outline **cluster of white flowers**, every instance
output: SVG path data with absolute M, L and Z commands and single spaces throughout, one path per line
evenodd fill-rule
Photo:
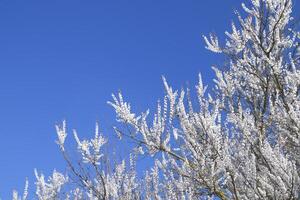
M 300 49 L 300 32 L 291 28 L 292 0 L 251 0 L 248 5 L 242 4 L 246 17 L 237 13 L 238 23 L 232 23 L 232 32 L 226 32 L 227 39 L 223 47 L 216 36 L 204 37 L 208 49 L 214 52 L 224 54 L 230 61 L 225 70 L 214 68 L 216 75 L 214 90 L 209 94 L 199 74 L 199 82 L 196 87 L 197 102 L 193 101 L 189 89 L 178 91 L 169 86 L 163 77 L 166 94 L 158 104 L 151 123 L 149 111 L 139 114 L 133 112 L 129 103 L 124 100 L 122 94 L 113 95 L 113 102 L 108 102 L 115 110 L 118 122 L 126 124 L 127 130 L 115 126 L 115 130 L 120 138 L 124 135 L 138 144 L 130 157 L 129 168 L 125 164 L 125 160 L 111 167 L 109 160 L 105 158 L 102 150 L 107 142 L 99 132 L 98 124 L 96 125 L 95 138 L 88 140 L 80 140 L 76 132 L 74 134 L 80 159 L 77 164 L 72 161 L 66 151 L 64 143 L 67 135 L 65 121 L 61 126 L 57 126 L 58 144 L 68 165 L 69 175 L 65 176 L 55 171 L 48 181 L 44 181 L 44 176 L 36 174 L 37 195 L 39 199 L 108 199 L 166 199 L 170 200 L 213 199 L 300 199 Z M 146 172 L 144 178 L 138 180 L 135 168 L 135 161 L 139 154 L 156 156 L 154 167 Z M 70 180 L 77 186 L 62 193 L 62 187 Z M 27 182 L 23 197 L 19 197 L 17 192 L 13 193 L 13 200 L 26 199 L 28 184 Z M 200 105 L 195 109 L 195 104 Z
M 89 140 L 85 140 L 81 141 L 80 140 L 78 137 L 77 133 L 74 129 L 74 137 L 77 143 L 77 147 L 82 156 L 84 162 L 93 164 L 97 165 L 101 164 L 99 162 L 100 158 L 104 155 L 100 152 L 100 148 L 106 143 L 106 139 L 105 139 L 100 135 L 99 134 L 99 127 L 97 122 L 96 126 L 94 139 Z
M 29 185 L 28 180 L 26 180 L 25 185 L 24 191 L 22 196 L 19 196 L 18 192 L 15 190 L 13 192 L 13 196 L 12 200 L 26 200 L 28 195 L 28 187 Z
M 227 71 L 214 68 L 216 73 L 215 88 L 213 94 L 205 94 L 206 89 L 203 85 L 200 75 L 197 91 L 199 109 L 195 110 L 189 94 L 189 90 L 178 92 L 171 89 L 164 79 L 164 83 L 168 102 L 164 102 L 163 111 L 159 108 L 154 117 L 154 121 L 151 127 L 145 116 L 127 112 L 130 116 L 138 116 L 129 121 L 122 120 L 133 127 L 142 137 L 135 137 L 152 153 L 163 152 L 167 164 L 160 165 L 161 173 L 173 184 L 172 191 L 184 191 L 184 197 L 218 197 L 222 199 L 295 199 L 299 197 L 300 183 L 299 175 L 300 166 L 300 73 L 299 56 L 297 52 L 299 48 L 299 32 L 290 29 L 292 6 L 292 0 L 252 0 L 249 5 L 241 4 L 244 10 L 248 16 L 244 18 L 237 12 L 239 26 L 232 24 L 232 33 L 226 32 L 228 39 L 223 47 L 216 36 L 204 37 L 209 50 L 226 55 L 230 60 Z M 119 118 L 124 119 L 129 117 L 119 112 L 118 99 L 111 103 L 114 107 Z M 166 188 L 160 187 L 162 192 L 155 192 L 165 199 L 168 193 Z M 174 140 L 170 140 L 170 132 L 173 132 Z
M 39 199 L 40 200 L 51 200 L 60 199 L 60 192 L 63 185 L 68 182 L 68 178 L 66 177 L 62 174 L 54 170 L 52 176 L 46 181 L 44 176 L 43 174 L 39 175 L 36 169 L 35 171 L 35 175 L 37 180 L 36 183 L 36 194 Z

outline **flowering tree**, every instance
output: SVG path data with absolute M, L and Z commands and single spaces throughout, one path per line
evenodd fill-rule
M 99 132 L 97 124 L 94 138 L 90 140 L 80 140 L 76 132 L 74 134 L 81 160 L 77 163 L 73 163 L 68 154 L 64 144 L 67 134 L 65 121 L 61 127 L 57 125 L 58 145 L 67 163 L 69 172 L 66 176 L 55 171 L 48 181 L 36 172 L 36 192 L 38 199 L 172 199 L 278 199 L 298 199 L 300 195 L 300 41 L 300 33 L 296 29 L 292 15 L 292 0 L 250 0 L 249 5 L 243 4 L 243 16 L 236 12 L 238 20 L 236 24 L 232 23 L 232 31 L 226 33 L 227 39 L 224 45 L 220 45 L 217 36 L 204 37 L 207 49 L 213 52 L 223 54 L 229 61 L 222 69 L 214 68 L 216 75 L 214 90 L 209 94 L 199 75 L 199 82 L 196 87 L 197 102 L 193 101 L 189 89 L 178 91 L 169 86 L 163 77 L 166 94 L 159 105 L 150 123 L 149 110 L 140 114 L 132 113 L 130 104 L 124 101 L 121 93 L 113 96 L 113 101 L 109 103 L 115 110 L 119 124 L 114 131 L 122 138 L 128 138 L 136 143 L 135 153 L 130 156 L 128 168 L 124 162 L 111 166 L 105 159 L 101 150 L 107 141 Z M 146 172 L 144 178 L 138 179 L 135 170 L 135 159 L 139 154 L 156 155 L 153 168 Z M 22 198 L 14 191 L 13 199 L 26 199 L 28 183 Z

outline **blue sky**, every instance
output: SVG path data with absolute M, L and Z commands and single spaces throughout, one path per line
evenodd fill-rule
M 201 35 L 214 32 L 221 36 L 229 27 L 234 16 L 233 9 L 240 9 L 241 0 L 211 0 L 207 1 L 195 0 L 182 1 L 174 0 L 155 1 L 151 0 L 113 1 L 98 0 L 82 1 L 74 0 L 40 1 L 2 0 L 0 4 L 0 163 L 0 196 L 4 199 L 9 199 L 12 189 L 16 188 L 22 190 L 25 178 L 29 177 L 30 187 L 34 187 L 34 178 L 33 169 L 36 168 L 48 175 L 53 169 L 64 170 L 64 162 L 55 143 L 56 136 L 54 126 L 65 118 L 71 131 L 74 127 L 82 137 L 92 136 L 96 120 L 100 122 L 101 130 L 107 135 L 113 135 L 111 127 L 116 124 L 113 111 L 106 102 L 111 99 L 111 93 L 121 90 L 127 100 L 131 101 L 134 110 L 141 111 L 154 106 L 163 93 L 161 75 L 165 75 L 171 84 L 180 89 L 188 83 L 193 87 L 197 79 L 197 74 L 201 72 L 205 83 L 210 85 L 213 75 L 210 65 L 222 63 L 222 59 L 206 50 Z M 112 136 L 112 148 L 114 142 Z

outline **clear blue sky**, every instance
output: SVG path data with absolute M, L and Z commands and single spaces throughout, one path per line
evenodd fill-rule
M 206 83 L 210 85 L 213 74 L 210 65 L 222 63 L 222 59 L 206 50 L 201 35 L 214 32 L 221 36 L 229 28 L 234 9 L 240 9 L 241 0 L 190 0 L 186 1 L 170 0 L 157 1 L 147 0 L 118 1 L 98 0 L 83 1 L 73 0 L 25 0 L 2 0 L 0 4 L 0 143 L 0 196 L 4 199 L 9 199 L 13 187 L 22 190 L 26 176 L 30 179 L 30 188 L 34 187 L 34 168 L 41 170 L 47 175 L 54 169 L 64 170 L 64 162 L 55 143 L 56 136 L 54 125 L 66 118 L 70 129 L 76 128 L 82 137 L 87 137 L 93 134 L 95 121 L 99 121 L 103 131 L 108 135 L 113 134 L 111 126 L 115 124 L 113 111 L 106 103 L 111 97 L 111 93 L 121 90 L 126 98 L 131 102 L 134 110 L 141 111 L 153 106 L 164 93 L 160 75 L 165 75 L 171 84 L 181 89 L 188 81 L 192 87 L 197 79 L 197 74 L 201 72 Z

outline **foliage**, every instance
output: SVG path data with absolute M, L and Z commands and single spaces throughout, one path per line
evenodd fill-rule
M 114 108 L 119 125 L 114 131 L 122 138 L 128 138 L 136 143 L 135 153 L 130 155 L 129 166 L 126 167 L 125 160 L 112 166 L 106 160 L 101 150 L 107 141 L 100 133 L 97 124 L 94 138 L 89 140 L 80 140 L 75 130 L 74 137 L 77 143 L 77 149 L 81 159 L 78 163 L 73 163 L 66 150 L 64 143 L 67 135 L 66 124 L 57 127 L 58 144 L 69 168 L 67 176 L 54 171 L 52 177 L 45 181 L 44 176 L 36 174 L 36 194 L 38 199 L 168 199 L 266 199 L 298 199 L 300 194 L 300 44 L 300 32 L 296 31 L 292 15 L 292 0 L 251 0 L 248 5 L 242 4 L 244 14 L 236 12 L 238 23 L 232 23 L 232 32 L 226 32 L 227 38 L 224 45 L 220 45 L 217 36 L 204 37 L 208 50 L 222 54 L 230 61 L 221 68 L 214 68 L 216 75 L 214 90 L 209 94 L 199 75 L 199 82 L 196 87 L 198 108 L 191 97 L 189 89 L 178 91 L 169 86 L 163 77 L 166 94 L 158 105 L 152 121 L 149 116 L 149 110 L 140 114 L 132 112 L 130 104 L 124 100 L 122 94 L 113 95 L 113 101 L 108 103 Z M 144 178 L 138 178 L 135 170 L 136 158 L 140 154 L 157 155 L 154 166 L 146 172 Z M 19 197 L 15 191 L 12 199 L 27 199 L 27 182 L 23 198 Z

